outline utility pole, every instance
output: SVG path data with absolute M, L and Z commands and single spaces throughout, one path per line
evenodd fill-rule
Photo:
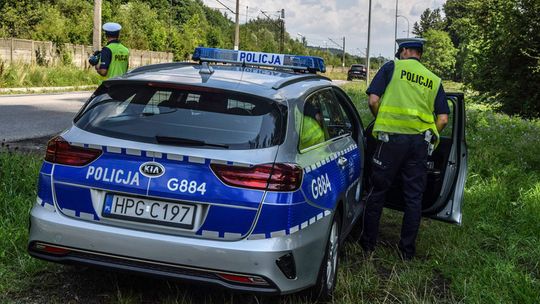
M 235 35 L 234 46 L 234 50 L 238 50 L 239 48 L 239 9 L 240 5 L 239 0 L 236 0 L 235 22 Z
M 371 26 L 371 18 L 372 4 L 372 0 L 369 0 L 369 5 L 368 24 L 368 32 L 366 56 L 367 60 L 367 68 L 366 79 L 366 83 L 369 87 L 370 79 L 370 46 Z
M 285 11 L 283 8 L 280 12 L 279 10 L 280 15 L 278 18 L 278 22 L 277 27 L 280 32 L 280 52 L 283 53 L 284 48 L 285 28 L 285 24 L 284 20 L 285 16 Z M 268 20 L 273 21 L 274 21 L 265 11 L 261 10 L 261 13 L 265 16 L 266 16 Z
M 343 49 L 342 62 L 342 66 L 345 67 L 345 35 L 343 38 Z
M 396 52 L 396 48 L 397 32 L 397 26 L 398 10 L 398 0 L 396 0 L 395 18 L 395 31 L 394 48 L 394 55 Z
M 94 51 L 102 49 L 101 48 L 101 10 L 102 0 L 94 0 L 94 8 L 93 29 L 93 49 Z
M 280 39 L 280 53 L 283 53 L 284 51 L 285 33 L 285 20 L 284 22 L 285 14 L 285 10 L 283 9 L 281 10 L 280 21 L 281 28 Z

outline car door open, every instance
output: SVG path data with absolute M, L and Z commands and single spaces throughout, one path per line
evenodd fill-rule
M 447 127 L 441 133 L 440 144 L 428 159 L 428 172 L 426 189 L 423 196 L 422 211 L 423 216 L 451 223 L 461 224 L 462 216 L 461 208 L 467 172 L 467 148 L 465 138 L 465 118 L 464 97 L 463 93 L 447 93 L 448 103 L 451 111 Z M 402 211 L 404 205 L 401 179 L 399 173 L 387 195 L 386 207 Z M 369 135 L 367 139 L 369 159 L 371 160 L 375 143 L 373 136 Z M 373 123 L 368 128 L 365 134 L 371 134 Z M 370 171 L 370 160 L 366 165 L 366 171 Z

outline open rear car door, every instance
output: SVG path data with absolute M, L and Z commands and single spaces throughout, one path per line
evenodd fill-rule
M 448 103 L 451 111 L 448 124 L 441 134 L 440 144 L 428 160 L 428 173 L 426 189 L 423 196 L 422 209 L 423 216 L 450 223 L 461 224 L 463 195 L 467 172 L 467 148 L 465 138 L 465 114 L 464 95 L 460 93 L 447 93 Z M 403 199 L 401 179 L 398 175 L 387 195 L 386 207 L 398 210 L 403 210 Z M 375 140 L 371 134 L 373 123 L 371 123 L 366 131 L 368 146 L 368 160 L 372 159 Z M 371 161 L 366 161 L 366 172 L 370 172 Z

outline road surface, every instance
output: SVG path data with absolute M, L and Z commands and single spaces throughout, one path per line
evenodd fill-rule
M 46 95 L 16 95 L 0 96 L 0 141 L 10 142 L 25 139 L 47 136 L 58 133 L 71 125 L 73 118 L 83 104 L 90 96 L 92 92 L 76 92 L 74 93 L 48 94 Z

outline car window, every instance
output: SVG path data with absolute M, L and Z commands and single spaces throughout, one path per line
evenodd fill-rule
M 303 150 L 310 147 L 325 142 L 329 137 L 328 132 L 326 128 L 322 112 L 322 105 L 325 97 L 323 96 L 321 92 L 316 92 L 307 99 L 304 105 L 301 129 L 300 132 L 299 150 Z
M 183 89 L 152 87 L 144 85 L 132 85 L 118 84 L 106 89 L 100 88 L 97 95 L 86 105 L 84 110 L 77 118 L 75 122 L 78 127 L 90 132 L 117 138 L 152 143 L 163 143 L 163 137 L 170 141 L 197 142 L 209 146 L 233 149 L 254 149 L 270 147 L 280 144 L 284 140 L 286 113 L 275 101 L 234 92 L 200 90 L 196 87 Z
M 334 93 L 330 90 L 324 90 L 321 95 L 323 96 L 322 109 L 325 125 L 328 131 L 328 134 L 330 139 L 338 137 L 348 133 L 350 133 L 351 124 L 349 119 L 346 114 L 342 106 L 338 101 Z

